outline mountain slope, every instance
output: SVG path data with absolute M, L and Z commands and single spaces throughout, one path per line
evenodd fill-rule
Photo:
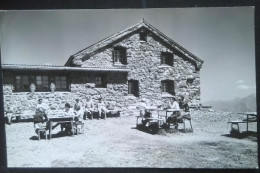
M 207 105 L 212 106 L 213 109 L 218 110 L 226 111 L 231 112 L 251 112 L 251 111 L 255 112 L 257 108 L 256 107 L 256 96 L 255 94 L 251 94 L 243 98 L 237 98 L 232 100 L 226 101 L 208 101 L 203 103 L 203 105 Z

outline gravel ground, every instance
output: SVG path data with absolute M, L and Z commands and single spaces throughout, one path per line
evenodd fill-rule
M 105 120 L 84 120 L 85 126 L 85 133 L 73 136 L 57 136 L 49 140 L 42 139 L 38 141 L 33 127 L 33 123 L 15 123 L 6 126 L 8 167 L 135 167 L 180 168 L 258 168 L 257 139 L 254 132 L 251 136 L 245 136 L 242 138 L 229 137 L 230 125 L 226 123 L 230 120 L 243 119 L 243 116 L 232 113 L 215 111 L 211 112 L 207 110 L 193 110 L 191 113 L 192 118 L 193 132 L 189 132 L 185 133 L 181 132 L 167 133 L 161 129 L 158 134 L 152 134 L 136 129 L 136 120 L 135 115 L 118 118 L 108 118 Z M 250 123 L 250 131 L 256 132 L 256 123 Z M 59 128 L 55 128 L 54 133 L 59 133 Z M 242 130 L 246 129 L 245 125 L 242 125 Z M 185 126 L 189 129 L 189 123 Z

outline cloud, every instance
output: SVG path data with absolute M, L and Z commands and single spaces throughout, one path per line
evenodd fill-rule
M 239 80 L 235 82 L 237 83 L 235 84 L 240 84 L 245 83 L 247 82 L 243 80 Z
M 238 85 L 237 88 L 239 89 L 246 90 L 250 88 L 248 85 L 246 85 L 240 84 L 242 85 Z
M 241 84 L 236 87 L 239 89 L 244 90 L 253 89 L 257 87 L 254 85 L 251 86 L 243 84 Z
M 53 65 L 50 63 L 44 63 L 44 65 Z

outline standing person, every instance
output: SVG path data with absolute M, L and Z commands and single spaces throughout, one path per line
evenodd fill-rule
M 85 111 L 83 119 L 87 119 L 86 118 L 90 113 L 91 119 L 93 119 L 93 115 L 92 117 L 93 113 L 92 115 L 93 109 L 94 105 L 93 107 L 93 102 L 90 96 L 88 97 L 87 98 L 85 105 Z
M 106 118 L 106 114 L 107 110 L 105 105 L 103 101 L 102 102 L 102 98 L 99 98 L 99 101 L 97 105 L 98 110 L 99 114 L 99 118 L 101 118 L 101 113 L 104 112 L 105 116 L 105 120 Z
M 74 106 L 74 112 L 76 113 L 75 117 L 75 121 L 78 121 L 83 119 L 83 115 L 84 113 L 82 103 L 78 100 L 80 99 L 76 99 L 76 102 Z
M 9 105 L 7 105 L 7 107 L 5 111 L 5 115 L 7 122 L 6 123 L 10 125 L 12 123 L 13 113 L 13 108 Z

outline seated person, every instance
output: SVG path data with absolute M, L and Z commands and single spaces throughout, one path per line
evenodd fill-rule
M 36 111 L 34 116 L 34 120 L 36 131 L 37 135 L 38 134 L 38 130 L 36 129 L 43 128 L 47 128 L 47 129 L 49 128 L 48 119 L 47 112 L 48 114 L 48 107 L 44 102 L 43 104 L 43 100 L 40 98 L 38 101 L 38 103 L 36 107 Z
M 84 113 L 82 103 L 78 100 L 80 99 L 76 99 L 76 102 L 74 106 L 74 111 L 76 115 L 75 116 L 75 121 L 78 121 L 83 119 L 83 117 Z
M 97 107 L 99 115 L 99 118 L 97 119 L 101 118 L 101 113 L 104 112 L 105 113 L 105 117 L 106 119 L 106 114 L 107 110 L 105 105 L 103 101 L 102 102 L 102 98 L 99 98 L 99 102 L 97 103 Z
M 94 105 L 92 100 L 90 96 L 88 97 L 87 98 L 85 105 L 85 111 L 83 119 L 85 119 L 85 116 L 86 118 L 89 114 L 91 117 L 91 119 L 93 119 L 92 114 L 93 109 L 94 111 L 93 107 L 94 109 Z
M 65 103 L 65 105 L 64 116 L 71 117 L 75 117 L 76 113 L 74 111 L 71 107 L 69 103 Z M 65 128 L 65 132 L 69 133 L 70 132 L 71 132 L 72 127 L 70 122 L 66 123 L 62 123 L 61 125 L 61 129 Z M 59 125 L 60 124 L 56 124 L 54 127 L 54 128 Z
M 172 98 L 170 102 L 169 101 L 168 110 L 174 111 L 173 112 L 173 114 L 169 117 L 168 118 L 166 121 L 168 123 L 172 123 L 174 124 L 176 129 L 178 128 L 178 121 L 179 123 L 182 119 L 182 117 L 180 111 L 179 105 L 175 98 Z
M 117 114 L 115 115 L 120 116 L 120 111 L 121 111 L 117 106 L 116 108 L 116 103 L 114 102 L 108 102 L 107 107 L 107 112 L 110 112 L 112 114 Z
M 12 123 L 13 113 L 13 108 L 9 105 L 7 105 L 7 107 L 5 111 L 5 117 L 7 121 L 6 122 L 7 124 L 11 124 Z
M 187 98 L 186 100 L 185 97 L 181 97 L 181 99 L 179 101 L 179 106 L 181 110 L 182 108 L 185 112 L 189 112 L 189 107 Z
M 143 118 L 148 118 L 152 116 L 152 114 L 148 108 L 149 106 L 150 108 L 148 101 L 140 103 L 139 107 L 140 109 L 140 116 L 145 117 Z M 150 120 L 146 119 L 144 120 L 142 120 L 142 125 L 145 126 L 146 126 L 148 121 Z

